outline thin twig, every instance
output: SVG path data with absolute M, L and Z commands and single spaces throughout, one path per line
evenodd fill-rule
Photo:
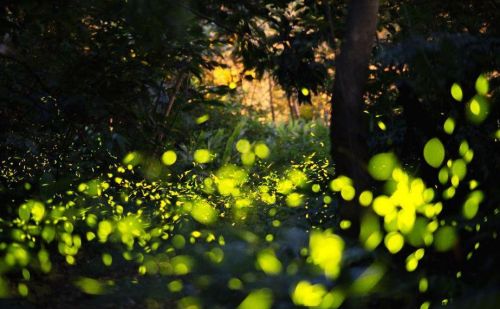
M 175 84 L 174 91 L 171 96 L 168 103 L 168 107 L 166 113 L 166 117 L 168 117 L 174 104 L 176 97 L 179 91 L 186 74 L 185 72 L 182 72 L 178 77 Z

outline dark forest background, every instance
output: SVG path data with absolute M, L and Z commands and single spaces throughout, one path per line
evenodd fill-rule
M 353 1 L 302 0 L 226 1 L 115 0 L 35 1 L 2 1 L 0 13 L 0 305 L 12 307 L 75 306 L 173 308 L 287 308 L 297 306 L 328 308 L 399 308 L 460 307 L 497 308 L 500 304 L 498 261 L 500 134 L 499 92 L 500 80 L 500 1 L 359 0 Z

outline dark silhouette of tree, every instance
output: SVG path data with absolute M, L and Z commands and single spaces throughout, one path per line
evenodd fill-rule
M 336 71 L 332 101 L 332 114 L 331 127 L 332 155 L 335 161 L 337 174 L 342 174 L 352 178 L 357 188 L 361 189 L 368 186 L 368 177 L 366 171 L 366 164 L 368 152 L 366 142 L 366 123 L 363 119 L 363 96 L 367 75 L 367 71 L 374 40 L 377 21 L 378 1 L 368 0 L 350 1 L 348 12 L 345 37 L 336 62 Z

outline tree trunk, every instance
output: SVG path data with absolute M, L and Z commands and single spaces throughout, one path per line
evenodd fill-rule
M 346 33 L 341 48 L 340 53 L 336 58 L 336 72 L 332 99 L 331 122 L 331 149 L 336 168 L 336 175 L 346 175 L 352 179 L 357 190 L 368 188 L 369 179 L 366 168 L 367 159 L 366 128 L 366 122 L 363 116 L 363 99 L 364 89 L 367 77 L 367 71 L 376 32 L 378 5 L 378 0 L 351 0 L 348 9 Z
M 276 122 L 275 115 L 274 105 L 273 98 L 273 85 L 272 78 L 269 74 L 268 78 L 269 96 L 269 102 L 271 113 L 272 118 L 272 122 L 274 123 Z
M 294 106 L 293 108 L 291 97 L 287 95 L 287 101 L 290 113 L 291 120 L 293 123 L 295 119 L 295 115 Z
M 367 72 L 376 30 L 378 7 L 378 0 L 351 0 L 348 9 L 346 33 L 341 48 L 340 53 L 336 58 L 336 70 L 332 100 L 331 121 L 330 129 L 332 157 L 334 161 L 337 175 L 345 175 L 351 178 L 357 194 L 369 187 L 370 178 L 367 172 L 368 149 L 366 140 L 367 136 L 367 124 L 364 118 L 363 111 L 364 102 L 363 98 L 365 85 L 367 78 Z M 360 230 L 361 208 L 356 198 L 349 202 L 345 202 L 339 210 L 339 217 L 344 220 L 349 220 L 352 224 L 350 228 L 342 233 L 346 236 L 357 238 Z

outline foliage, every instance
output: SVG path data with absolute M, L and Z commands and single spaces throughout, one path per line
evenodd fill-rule
M 352 180 L 335 172 L 335 163 L 329 159 L 330 133 L 325 123 L 301 119 L 286 123 L 261 123 L 255 110 L 243 107 L 237 84 L 227 75 L 222 83 L 205 81 L 205 69 L 226 72 L 215 56 L 230 48 L 254 79 L 271 73 L 288 95 L 304 103 L 320 92 L 329 92 L 345 11 L 345 1 L 111 1 L 9 1 L 0 6 L 0 98 L 1 128 L 0 181 L 0 305 L 7 307 L 53 306 L 220 308 L 286 308 L 293 307 L 346 308 L 397 307 L 422 309 L 437 306 L 496 308 L 500 305 L 497 244 L 499 220 L 497 175 L 499 168 L 498 15 L 494 2 L 458 2 L 383 1 L 365 101 L 366 122 L 370 127 L 368 172 L 374 180 L 370 188 L 358 193 Z M 340 215 L 338 211 L 357 204 L 360 227 Z
M 333 177 L 323 151 L 323 158 L 305 151 L 301 160 L 295 161 L 296 155 L 285 156 L 278 150 L 286 146 L 302 153 L 304 140 L 315 140 L 311 124 L 294 125 L 296 133 L 280 134 L 281 127 L 263 129 L 276 131 L 275 138 L 259 142 L 244 138 L 248 134 L 259 136 L 247 123 L 232 132 L 200 130 L 206 144 L 194 142 L 195 149 L 182 145 L 183 151 L 167 149 L 161 157 L 151 157 L 139 151 L 130 152 L 124 158 L 93 178 L 77 182 L 52 194 L 34 191 L 22 205 L 9 204 L 9 214 L 2 217 L 2 296 L 20 295 L 29 300 L 50 305 L 55 296 L 48 289 L 63 273 L 69 285 L 60 288 L 70 294 L 62 302 L 72 303 L 78 292 L 93 295 L 100 304 L 148 304 L 175 303 L 181 308 L 188 306 L 251 306 L 257 304 L 267 308 L 276 303 L 282 306 L 299 305 L 330 308 L 343 304 L 348 307 L 369 306 L 370 302 L 391 305 L 418 302 L 411 291 L 421 291 L 424 304 L 452 301 L 470 289 L 475 273 L 474 261 L 494 261 L 496 256 L 483 257 L 481 249 L 495 238 L 495 226 L 498 222 L 494 193 L 482 185 L 484 180 L 469 172 L 476 155 L 465 140 L 458 151 L 458 158 L 436 138 L 428 142 L 421 155 L 439 177 L 440 187 L 429 187 L 422 178 L 412 176 L 402 169 L 394 155 L 375 156 L 370 164 L 373 177 L 386 183 L 374 192 L 355 192 L 351 180 L 344 176 Z M 349 222 L 335 217 L 336 204 L 360 198 L 366 208 L 359 240 L 339 237 L 350 227 Z M 455 275 L 461 279 L 446 290 L 437 288 L 455 280 Z M 220 154 L 227 149 L 226 140 L 231 142 L 226 163 Z M 444 270 L 437 258 L 445 260 L 448 265 Z M 408 284 L 402 286 L 399 276 Z M 24 190 L 32 190 L 25 183 Z M 460 261 L 463 254 L 467 262 Z

